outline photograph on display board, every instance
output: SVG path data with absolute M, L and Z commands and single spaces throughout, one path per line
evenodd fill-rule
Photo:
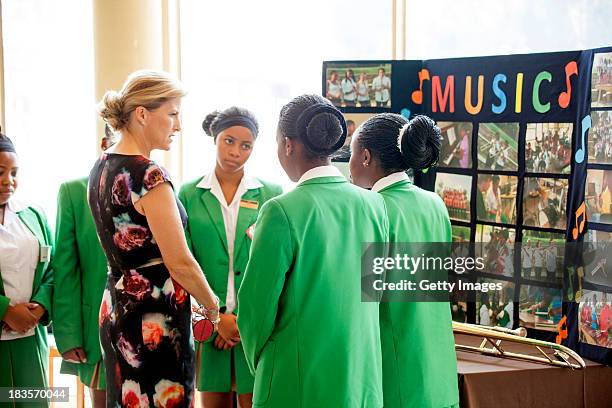
M 470 222 L 470 209 L 471 187 L 472 177 L 469 176 L 438 172 L 436 176 L 435 191 L 443 200 L 448 210 L 450 219 Z
M 438 122 L 437 124 L 441 131 L 442 137 L 442 144 L 440 153 L 438 166 L 445 167 L 472 168 L 471 157 L 471 145 L 473 125 L 469 122 Z
M 378 64 L 334 63 L 327 63 L 326 68 L 326 76 L 325 97 L 331 101 L 335 106 L 342 107 L 375 107 L 390 108 L 392 103 L 391 98 L 391 63 Z
M 485 268 L 482 272 L 513 277 L 514 269 L 513 261 L 514 257 L 514 246 L 516 233 L 514 229 L 478 224 L 476 225 L 475 248 L 476 256 L 484 259 Z
M 585 189 L 585 199 L 588 217 L 589 221 L 600 223 L 612 224 L 612 170 L 598 170 L 588 169 Z
M 544 228 L 551 228 L 565 230 L 567 222 L 566 210 L 568 187 L 568 179 L 539 178 L 525 178 L 523 197 L 523 225 Z
M 591 73 L 591 107 L 612 107 L 612 52 L 610 53 L 598 53 L 594 54 L 593 66 Z
M 514 323 L 514 303 L 513 303 L 515 287 L 514 283 L 495 279 L 480 278 L 477 282 L 492 284 L 501 284 L 502 291 L 492 290 L 485 292 L 478 293 L 476 297 L 476 323 L 480 325 L 489 326 L 497 326 L 501 327 L 512 328 Z
M 589 230 L 585 236 L 584 245 L 581 247 L 582 259 L 584 263 L 583 274 L 584 281 L 594 284 L 603 285 L 612 288 L 612 261 L 608 261 L 612 258 L 612 232 Z
M 353 134 L 358 127 L 364 122 L 374 115 L 373 114 L 359 113 L 348 113 L 343 115 L 346 121 L 347 133 L 347 137 L 344 144 L 332 157 L 332 161 L 339 161 L 348 162 L 350 158 L 351 151 L 350 146 Z
M 519 325 L 526 328 L 549 331 L 558 332 L 557 326 L 562 318 L 562 293 L 561 289 L 544 287 L 533 285 L 521 285 L 519 300 Z
M 518 178 L 514 176 L 479 174 L 477 182 L 477 195 L 476 199 L 477 215 L 477 220 L 511 224 L 515 222 L 516 218 L 516 202 Z
M 579 327 L 579 336 L 580 342 L 584 343 L 608 348 L 612 348 L 612 293 L 599 292 L 595 291 L 585 291 L 580 300 L 578 315 Z
M 612 111 L 591 111 L 592 126 L 588 133 L 588 163 L 612 164 Z
M 516 171 L 518 168 L 518 143 L 519 123 L 480 123 L 478 133 L 478 168 L 486 170 L 501 170 Z
M 460 243 L 465 242 L 469 242 L 470 240 L 470 235 L 471 231 L 470 227 L 452 225 L 452 242 L 458 242 Z
M 525 143 L 525 168 L 527 172 L 569 174 L 571 167 L 571 138 L 573 127 L 572 123 L 531 123 L 527 125 Z
M 458 285 L 455 286 L 450 296 L 450 304 L 451 314 L 452 320 L 458 322 L 463 323 L 467 323 L 467 309 L 468 299 L 466 291 L 460 291 L 457 289 Z M 458 279 L 456 276 L 450 276 L 448 281 L 456 283 Z M 460 279 L 465 281 L 469 281 L 464 277 Z
M 563 255 L 564 245 L 566 241 L 564 235 L 560 233 L 554 233 L 543 231 L 523 230 L 522 242 L 520 252 L 522 278 L 534 280 L 543 280 L 553 283 L 560 283 L 563 277 Z

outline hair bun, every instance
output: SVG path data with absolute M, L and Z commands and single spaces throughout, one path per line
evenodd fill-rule
M 124 112 L 124 105 L 122 97 L 118 92 L 110 90 L 106 92 L 98 106 L 98 111 L 103 120 L 115 131 L 122 129 L 127 123 L 127 116 Z
M 398 146 L 408 168 L 419 170 L 426 169 L 436 164 L 438 160 L 440 151 L 442 138 L 440 129 L 431 118 L 424 115 L 418 115 L 401 128 L 398 138 Z
M 343 129 L 339 119 L 333 114 L 326 112 L 322 112 L 313 116 L 306 126 L 306 131 L 305 136 L 312 147 L 316 147 L 318 151 L 314 151 L 313 153 L 320 153 L 327 152 L 335 146 L 343 135 Z
M 211 127 L 212 124 L 219 115 L 219 111 L 215 110 L 207 115 L 203 121 L 202 123 L 202 127 L 207 136 L 213 137 L 213 133 Z

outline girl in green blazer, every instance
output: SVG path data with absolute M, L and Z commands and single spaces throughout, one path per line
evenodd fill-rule
M 340 111 L 324 98 L 316 95 L 304 95 L 294 99 L 281 109 L 277 138 L 279 161 L 290 179 L 298 183 L 294 190 L 268 201 L 260 211 L 248 265 L 238 296 L 241 309 L 238 319 L 238 325 L 248 365 L 255 375 L 253 407 L 307 407 L 382 408 L 382 378 L 378 302 L 361 302 L 361 256 L 363 243 L 388 241 L 388 223 L 383 199 L 378 195 L 351 185 L 331 163 L 330 158 L 344 143 L 346 136 L 346 124 Z
M 451 226 L 447 211 L 440 197 L 413 185 L 405 171 L 427 169 L 437 162 L 441 143 L 440 130 L 431 119 L 425 116 L 418 116 L 409 122 L 400 115 L 384 113 L 374 116 L 360 126 L 352 140 L 352 154 L 349 164 L 352 179 L 355 184 L 380 193 L 386 204 L 389 222 L 391 243 L 451 242 Z M 380 316 L 383 368 L 384 408 L 414 407 L 425 408 L 459 407 L 456 360 L 449 302 L 387 302 L 380 305 Z
M 232 391 L 236 391 L 241 407 L 251 407 L 253 387 L 253 377 L 247 365 L 236 323 L 239 307 L 236 297 L 248 260 L 254 226 L 261 206 L 269 199 L 283 193 L 280 187 L 245 175 L 244 167 L 251 154 L 258 132 L 258 124 L 253 114 L 245 109 L 233 107 L 222 111 L 209 114 L 202 124 L 206 134 L 214 138 L 217 152 L 217 157 L 215 169 L 199 179 L 185 184 L 180 190 L 179 197 L 188 215 L 187 240 L 209 283 L 220 300 L 222 312 L 217 335 L 213 342 L 198 344 L 198 358 L 197 387 L 201 393 L 201 400 L 204 407 L 232 408 Z
M 41 388 L 47 386 L 47 376 L 49 353 L 45 326 L 49 324 L 52 310 L 53 278 L 50 262 L 52 257 L 53 239 L 46 219 L 42 212 L 32 207 L 21 204 L 12 198 L 17 186 L 18 159 L 12 141 L 0 133 L 0 272 L 1 276 L 0 283 L 0 387 L 27 388 Z M 49 405 L 42 402 L 31 402 L 27 403 L 0 403 L 0 407 L 40 407 Z

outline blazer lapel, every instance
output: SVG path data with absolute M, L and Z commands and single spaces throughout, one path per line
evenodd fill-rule
M 34 289 L 39 286 L 43 271 L 46 263 L 40 261 L 40 248 L 47 244 L 38 218 L 33 211 L 29 210 L 25 210 L 18 213 L 18 216 L 20 219 L 36 237 L 38 241 L 39 245 L 39 261 L 37 265 L 34 277 L 33 284 Z
M 244 207 L 240 207 L 239 209 L 234 242 L 234 261 L 239 253 L 244 243 L 247 229 L 256 221 L 259 209 L 252 209 Z M 242 200 L 256 201 L 259 202 L 260 192 L 261 188 L 249 190 L 242 196 Z
M 224 222 L 223 217 L 221 210 L 220 204 L 215 196 L 211 192 L 208 188 L 202 193 L 201 198 L 213 224 L 214 225 L 227 253 L 227 242 Z

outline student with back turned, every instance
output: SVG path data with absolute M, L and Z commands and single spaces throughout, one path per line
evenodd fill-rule
M 295 190 L 267 201 L 260 212 L 251 249 L 251 256 L 238 296 L 240 307 L 238 325 L 247 361 L 255 376 L 253 405 L 258 407 L 301 408 L 337 407 L 350 408 L 382 408 L 382 379 L 378 303 L 361 303 L 361 263 L 362 243 L 388 241 L 388 223 L 383 200 L 379 195 L 352 186 L 330 162 L 330 156 L 343 145 L 346 135 L 346 126 L 342 113 L 321 96 L 305 95 L 294 99 L 281 109 L 277 138 L 279 161 L 290 179 L 298 182 Z
M 371 118 L 360 127 L 353 138 L 351 159 L 349 164 L 353 183 L 379 193 L 384 198 L 388 213 L 390 232 L 389 243 L 435 243 L 450 242 L 452 233 L 448 213 L 440 197 L 414 185 L 407 174 L 407 170 L 420 171 L 437 163 L 441 142 L 440 130 L 429 117 L 419 116 L 410 121 L 397 114 L 380 114 Z M 449 302 L 382 302 L 380 306 L 380 318 L 383 364 L 384 408 L 405 407 L 426 408 L 459 407 L 456 359 Z

